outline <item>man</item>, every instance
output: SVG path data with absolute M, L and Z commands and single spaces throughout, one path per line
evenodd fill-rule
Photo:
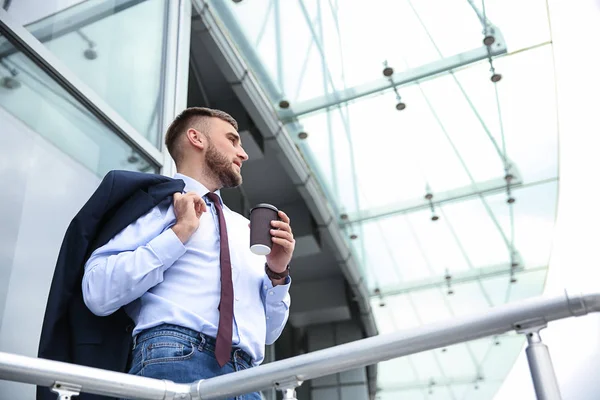
M 179 114 L 166 133 L 166 145 L 177 166 L 176 178 L 185 181 L 184 193 L 174 193 L 172 204 L 157 206 L 128 226 L 104 245 L 94 251 L 86 263 L 82 284 L 83 299 L 87 307 L 97 316 L 106 316 L 123 307 L 134 323 L 130 374 L 185 383 L 209 378 L 258 365 L 263 361 L 265 344 L 272 344 L 279 336 L 288 318 L 290 277 L 289 266 L 295 244 L 288 216 L 280 210 L 278 221 L 272 221 L 272 251 L 265 259 L 249 252 L 249 220 L 227 208 L 222 202 L 219 189 L 239 186 L 242 182 L 241 165 L 249 158 L 243 149 L 235 120 L 225 112 L 203 108 L 190 108 Z M 259 393 L 251 393 L 241 399 L 260 399 Z

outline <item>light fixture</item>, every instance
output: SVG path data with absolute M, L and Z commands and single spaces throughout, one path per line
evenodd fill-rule
M 84 51 L 84 57 L 89 60 L 93 60 L 97 58 L 98 56 L 98 54 L 95 48 L 90 47 Z
M 449 273 L 447 269 L 446 271 L 445 279 L 447 288 L 447 294 L 449 295 L 453 295 L 454 293 L 454 292 L 451 286 L 451 281 L 452 277 Z
M 4 60 L 0 59 L 0 63 L 11 75 L 3 77 L 0 81 L 0 86 L 1 86 L 7 89 L 12 90 L 19 88 L 21 86 L 21 82 L 16 78 L 20 72 L 16 68 L 12 67 Z
M 350 237 L 351 240 L 354 240 L 358 238 L 358 235 L 354 234 L 351 234 Z
M 514 197 L 510 197 L 507 199 L 507 203 L 509 204 L 513 204 L 516 201 Z
M 437 221 L 439 220 L 439 216 L 435 213 L 435 209 L 434 205 L 432 201 L 433 195 L 429 190 L 429 187 L 427 187 L 427 191 L 428 191 L 425 196 L 425 199 L 429 202 L 430 208 L 432 214 L 431 219 L 433 221 Z
M 384 76 L 389 78 L 390 77 L 393 75 L 394 71 L 392 67 L 386 66 L 385 66 L 382 72 Z
M 493 73 L 493 74 L 490 79 L 491 79 L 492 82 L 495 83 L 499 82 L 502 78 L 502 75 L 498 73 Z
M 136 153 L 134 152 L 132 152 L 130 156 L 127 159 L 128 162 L 132 164 L 133 164 L 137 163 L 140 159 Z
M 18 89 L 21 85 L 20 81 L 15 78 L 12 76 L 4 76 L 0 81 L 0 86 L 10 90 Z
M 398 102 L 395 107 L 396 107 L 397 110 L 400 111 L 404 110 L 406 108 L 406 104 L 402 102 Z
M 87 43 L 88 47 L 83 53 L 84 57 L 89 60 L 93 60 L 97 58 L 98 57 L 98 53 L 96 49 L 95 50 L 96 44 L 93 40 L 92 40 L 84 33 L 80 30 L 77 30 L 76 33 Z
M 514 283 L 518 282 L 517 281 L 516 277 L 512 276 L 510 280 L 510 282 L 514 284 Z
M 308 135 L 308 133 L 304 131 L 303 131 L 299 133 L 298 134 L 298 138 L 302 140 L 303 140 L 307 139 Z
M 279 102 L 279 107 L 282 109 L 288 109 L 290 106 L 290 102 L 284 99 Z
M 495 43 L 495 38 L 493 35 L 489 34 L 485 36 L 483 40 L 484 45 L 489 47 L 490 46 Z
M 345 221 L 348 220 L 349 216 L 347 215 L 349 214 L 343 213 L 340 215 L 340 219 Z

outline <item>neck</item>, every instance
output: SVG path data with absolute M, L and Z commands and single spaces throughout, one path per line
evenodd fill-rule
M 221 188 L 221 186 L 218 180 L 214 174 L 208 172 L 207 168 L 199 168 L 195 166 L 183 165 L 177 168 L 177 172 L 187 176 L 194 179 L 206 187 L 209 191 L 213 192 Z

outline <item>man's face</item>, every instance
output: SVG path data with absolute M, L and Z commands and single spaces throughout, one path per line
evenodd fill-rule
M 239 186 L 242 182 L 241 167 L 243 162 L 247 160 L 248 156 L 242 148 L 240 136 L 233 126 L 227 122 L 217 118 L 211 118 L 211 125 L 210 134 L 206 136 L 208 140 L 206 150 L 205 161 L 208 168 L 220 182 L 222 188 L 230 188 Z

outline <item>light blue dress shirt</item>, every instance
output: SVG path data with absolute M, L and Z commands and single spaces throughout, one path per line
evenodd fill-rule
M 218 217 L 215 207 L 205 195 L 209 192 L 202 184 L 182 174 L 176 174 L 174 178 L 185 180 L 185 192 L 194 191 L 205 199 L 208 210 L 200 218 L 199 228 L 184 245 L 170 228 L 176 221 L 173 206 L 156 207 L 123 230 L 105 245 L 97 249 L 86 263 L 82 286 L 84 303 L 95 315 L 106 316 L 123 307 L 136 324 L 133 335 L 152 327 L 165 323 L 183 326 L 213 337 L 217 336 L 219 316 L 220 286 L 220 246 Z M 272 344 L 281 334 L 289 314 L 290 298 L 289 293 L 290 279 L 283 285 L 274 286 L 264 271 L 265 257 L 253 254 L 249 249 L 249 220 L 223 206 L 229 241 L 234 292 L 234 312 L 233 345 L 242 349 L 252 357 L 256 366 L 263 361 L 265 344 Z

